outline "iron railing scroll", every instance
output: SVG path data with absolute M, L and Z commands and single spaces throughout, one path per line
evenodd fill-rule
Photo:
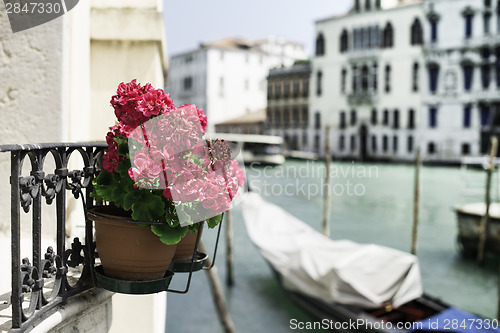
M 92 227 L 89 221 L 85 221 L 85 240 L 75 238 L 70 248 L 66 248 L 66 202 L 68 194 L 82 201 L 85 209 L 93 204 L 90 195 L 92 179 L 100 169 L 103 153 L 108 146 L 104 143 L 56 143 L 52 144 L 12 145 L 0 146 L 0 152 L 11 154 L 11 249 L 12 285 L 11 301 L 12 309 L 12 331 L 22 332 L 45 313 L 56 306 L 64 302 L 70 297 L 93 287 L 92 273 L 94 245 Z M 55 244 L 42 250 L 42 199 L 49 206 L 56 204 L 56 231 Z M 21 215 L 31 213 L 32 224 L 31 228 L 32 248 L 31 258 L 21 258 Z M 74 155 L 80 155 L 83 165 L 82 170 L 69 170 L 70 161 Z M 46 171 L 44 165 L 48 156 L 52 156 L 55 166 L 55 170 Z M 80 273 L 70 279 L 68 274 L 70 268 L 77 268 Z M 30 163 L 31 171 L 26 175 L 22 173 L 24 163 Z

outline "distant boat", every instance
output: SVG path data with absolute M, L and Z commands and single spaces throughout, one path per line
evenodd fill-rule
M 326 329 L 344 332 L 410 332 L 442 330 L 453 320 L 468 322 L 481 319 L 471 314 L 449 306 L 437 299 L 423 293 L 418 260 L 416 256 L 390 248 L 373 244 L 365 245 L 346 240 L 335 241 L 319 233 L 279 207 L 267 202 L 256 193 L 248 193 L 243 200 L 243 214 L 248 235 L 270 266 L 287 296 L 317 319 L 321 329 Z M 472 330 L 449 326 L 447 332 L 500 332 L 500 330 L 481 330 L 479 325 Z M 299 328 L 300 323 L 291 321 L 289 326 Z
M 237 152 L 241 151 L 243 160 L 245 164 L 250 164 L 254 163 L 272 165 L 279 165 L 284 163 L 285 159 L 283 152 L 283 138 L 278 136 L 251 134 L 218 133 L 206 134 L 207 139 L 211 138 L 214 139 L 219 138 L 233 144 L 231 146 L 233 152 Z
M 483 202 L 470 202 L 463 204 L 455 205 L 453 208 L 456 214 L 458 231 L 457 240 L 460 250 L 464 256 L 476 256 L 479 243 L 479 231 L 481 221 L 486 212 L 486 204 Z M 463 176 L 461 180 L 465 183 L 474 183 L 467 186 L 471 187 L 462 190 L 463 194 L 475 195 L 483 198 L 485 194 L 485 176 L 481 179 L 470 179 L 465 177 L 468 169 L 475 170 L 488 168 L 489 156 L 484 157 L 470 157 L 462 159 L 461 163 Z M 489 221 L 486 236 L 485 251 L 500 254 L 500 203 L 496 202 L 491 202 L 489 210 Z M 500 164 L 500 158 L 495 158 L 495 165 Z M 474 175 L 478 175 L 477 170 Z
M 460 205 L 454 207 L 457 216 L 458 232 L 457 241 L 464 256 L 476 256 L 479 242 L 479 227 L 482 219 L 486 211 L 486 204 L 479 202 Z M 500 203 L 491 203 L 489 210 L 489 219 L 488 228 L 486 234 L 485 251 L 491 252 L 496 254 L 500 254 Z

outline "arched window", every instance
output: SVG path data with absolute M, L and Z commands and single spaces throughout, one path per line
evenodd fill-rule
M 354 3 L 354 10 L 358 12 L 360 11 L 360 0 L 355 0 Z
M 369 75 L 368 66 L 364 65 L 361 70 L 361 81 L 362 89 L 363 91 L 367 91 L 368 89 Z
M 318 71 L 317 74 L 317 78 L 316 83 L 317 87 L 316 88 L 317 96 L 321 96 L 322 92 L 322 77 L 323 75 L 321 71 Z
M 417 92 L 419 89 L 419 65 L 416 61 L 413 66 L 412 77 L 412 88 L 413 92 Z
M 370 11 L 371 9 L 371 0 L 365 0 L 365 9 L 366 11 Z
M 439 65 L 435 63 L 431 63 L 428 65 L 429 77 L 429 91 L 433 94 L 437 92 L 438 87 L 439 71 Z
M 325 42 L 324 37 L 322 33 L 319 33 L 316 40 L 316 56 L 320 56 L 325 54 Z
M 415 129 L 415 111 L 412 109 L 409 110 L 408 119 L 408 128 L 411 129 Z
M 382 46 L 383 47 L 388 48 L 393 47 L 394 41 L 394 33 L 392 25 L 390 22 L 388 22 L 385 27 L 383 31 Z
M 419 45 L 423 44 L 423 31 L 422 26 L 420 20 L 416 18 L 413 23 L 411 27 L 411 45 Z
M 386 65 L 385 70 L 385 92 L 388 93 L 391 91 L 391 67 L 390 65 Z
M 340 39 L 340 52 L 343 53 L 347 51 L 348 49 L 348 33 L 346 29 L 344 29 L 341 34 Z

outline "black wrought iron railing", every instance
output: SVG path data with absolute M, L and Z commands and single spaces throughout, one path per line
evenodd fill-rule
M 93 287 L 92 274 L 94 245 L 92 229 L 92 224 L 82 216 L 85 226 L 85 240 L 74 238 L 70 248 L 66 248 L 66 200 L 68 194 L 81 201 L 84 206 L 91 206 L 90 187 L 95 174 L 99 172 L 103 154 L 108 145 L 104 143 L 66 143 L 19 145 L 0 145 L 0 153 L 10 153 L 11 159 L 11 261 L 12 283 L 11 297 L 12 313 L 12 331 L 23 331 L 34 321 L 49 310 L 64 302 L 70 297 Z M 42 249 L 42 200 L 49 206 L 55 204 L 56 234 L 55 245 Z M 26 214 L 31 213 L 31 231 L 32 251 L 31 258 L 27 257 L 21 258 L 21 210 Z M 70 170 L 70 161 L 77 159 L 74 155 L 79 155 L 81 169 Z M 46 170 L 46 159 L 53 159 L 54 170 Z M 23 174 L 26 169 L 30 169 L 29 174 Z

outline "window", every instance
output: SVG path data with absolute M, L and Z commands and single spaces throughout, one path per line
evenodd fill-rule
M 414 141 L 413 136 L 409 135 L 411 136 L 408 136 L 407 141 L 407 151 L 408 153 L 412 153 L 414 149 Z
M 489 88 L 491 78 L 491 74 L 490 65 L 488 64 L 485 64 L 481 65 L 481 76 L 482 88 L 486 90 Z
M 411 45 L 419 45 L 423 44 L 423 31 L 422 26 L 420 21 L 417 17 L 411 26 L 411 32 L 410 41 Z
M 319 153 L 320 149 L 320 137 L 319 135 L 315 135 L 314 140 L 314 151 L 317 153 Z
M 374 154 L 377 150 L 377 137 L 374 135 L 372 135 L 371 139 L 371 143 L 372 149 L 371 149 Z
M 484 5 L 486 8 L 490 8 L 491 6 L 491 0 L 484 0 Z
M 322 92 L 322 75 L 323 75 L 321 71 L 318 71 L 317 74 L 317 92 L 316 90 L 317 96 L 321 96 Z
M 378 65 L 376 64 L 374 64 L 372 68 L 372 78 L 373 90 L 376 92 L 378 89 Z
M 393 117 L 393 129 L 399 129 L 399 112 L 396 108 L 396 110 L 394 110 Z
M 489 105 L 483 104 L 480 105 L 481 119 L 481 126 L 484 127 L 488 127 L 490 124 L 490 110 Z
M 352 69 L 352 91 L 355 92 L 357 91 L 358 87 L 358 71 L 357 66 L 353 66 Z
M 391 22 L 387 23 L 383 31 L 382 42 L 382 47 L 385 48 L 389 48 L 393 47 L 394 37 L 394 33 L 393 28 Z
M 465 23 L 465 38 L 468 39 L 472 37 L 473 18 L 473 14 L 472 13 L 468 13 L 464 15 Z
M 284 83 L 284 98 L 288 98 L 290 95 L 290 81 L 289 83 L 288 81 Z
M 471 105 L 465 105 L 463 109 L 463 128 L 470 128 L 471 126 Z
M 303 134 L 302 141 L 303 147 L 307 147 L 308 143 L 308 137 L 307 133 L 304 132 Z
M 359 12 L 360 10 L 360 0 L 355 0 L 354 3 L 354 7 L 355 11 Z
M 415 129 L 415 111 L 412 109 L 409 110 L 408 119 L 408 128 L 411 129 Z
M 316 112 L 315 114 L 315 118 L 314 127 L 316 129 L 321 129 L 321 116 L 320 112 Z
M 363 92 L 368 90 L 368 76 L 369 78 L 368 67 L 365 65 L 364 65 L 361 70 L 361 84 Z
M 341 74 L 341 93 L 345 93 L 346 89 L 347 69 L 343 68 Z
M 397 153 L 398 149 L 398 138 L 395 134 L 395 136 L 393 136 L 393 152 L 396 153 Z
M 413 66 L 412 77 L 412 91 L 414 92 L 418 92 L 419 88 L 419 64 L 415 62 Z
M 495 50 L 495 56 L 496 54 L 495 63 L 495 68 L 496 86 L 498 88 L 500 88 L 500 47 L 497 47 Z M 499 18 L 499 23 L 500 21 L 500 16 Z
M 303 97 L 308 97 L 309 93 L 309 81 L 310 80 L 306 79 L 304 81 L 303 79 L 302 85 L 302 89 Z
M 371 10 L 371 0 L 365 0 L 365 10 L 367 11 Z
M 383 137 L 382 148 L 384 153 L 386 153 L 388 150 L 388 139 L 387 135 L 384 135 Z
M 341 34 L 340 39 L 340 53 L 344 53 L 344 52 L 348 51 L 348 34 L 347 30 L 344 29 Z
M 432 128 L 436 128 L 437 126 L 437 108 L 435 107 L 431 107 L 429 110 L 429 127 Z
M 293 83 L 293 97 L 296 98 L 299 96 L 300 90 L 300 82 L 297 80 L 296 79 Z
M 428 154 L 434 154 L 436 153 L 436 149 L 435 144 L 434 142 L 429 142 L 427 146 L 427 150 Z
M 383 113 L 383 117 L 382 124 L 384 125 L 388 125 L 389 123 L 389 112 L 388 110 L 384 110 Z
M 464 155 L 470 155 L 470 144 L 466 143 L 463 143 L 461 146 L 461 154 Z
M 356 148 L 356 137 L 353 133 L 353 135 L 351 135 L 350 140 L 350 146 L 351 152 L 355 152 Z
M 274 93 L 275 91 L 275 96 L 277 99 L 281 98 L 281 83 L 276 81 L 275 86 Z
M 290 122 L 290 112 L 288 107 L 284 107 L 283 116 L 283 124 L 285 127 L 289 126 Z
M 301 119 L 301 121 L 304 127 L 308 127 L 307 126 L 309 122 L 309 115 L 308 108 L 307 106 L 303 106 L 301 110 L 302 110 Z
M 273 122 L 273 113 L 272 109 L 268 107 L 266 110 L 266 121 L 268 124 L 272 124 Z
M 185 91 L 188 91 L 192 89 L 193 87 L 193 78 L 189 76 L 190 77 L 185 77 L 183 80 L 183 87 Z
M 464 86 L 464 90 L 466 91 L 470 91 L 472 88 L 473 80 L 473 76 L 474 68 L 472 63 L 466 63 L 462 65 L 463 72 Z
M 339 149 L 340 151 L 344 151 L 345 149 L 345 137 L 344 135 L 340 135 L 339 140 Z
M 390 65 L 386 65 L 385 70 L 385 92 L 388 93 L 391 91 L 390 76 L 391 78 L 391 67 Z
M 371 124 L 373 125 L 377 125 L 378 120 L 377 117 L 377 111 L 376 109 L 372 109 L 371 114 Z
M 429 89 L 432 94 L 434 94 L 437 92 L 438 84 L 439 70 L 439 66 L 436 64 L 430 64 L 428 70 L 429 68 Z
M 321 56 L 325 54 L 325 42 L 324 37 L 322 33 L 319 33 L 316 39 L 316 56 Z
M 375 5 L 376 9 L 381 9 L 381 0 L 375 0 Z
M 296 127 L 299 123 L 299 108 L 296 106 L 294 106 L 292 110 L 292 122 Z
M 483 16 L 483 30 L 485 35 L 489 35 L 490 34 L 490 30 L 491 14 L 489 13 L 485 13 Z
M 346 115 L 344 111 L 341 111 L 339 115 L 340 115 L 340 129 L 345 129 L 346 127 Z
M 350 125 L 352 126 L 356 125 L 357 119 L 357 115 L 356 110 L 351 110 L 350 117 Z
M 431 27 L 430 32 L 431 34 L 430 38 L 433 43 L 437 42 L 438 38 L 438 21 L 435 19 L 430 22 L 430 29 Z

